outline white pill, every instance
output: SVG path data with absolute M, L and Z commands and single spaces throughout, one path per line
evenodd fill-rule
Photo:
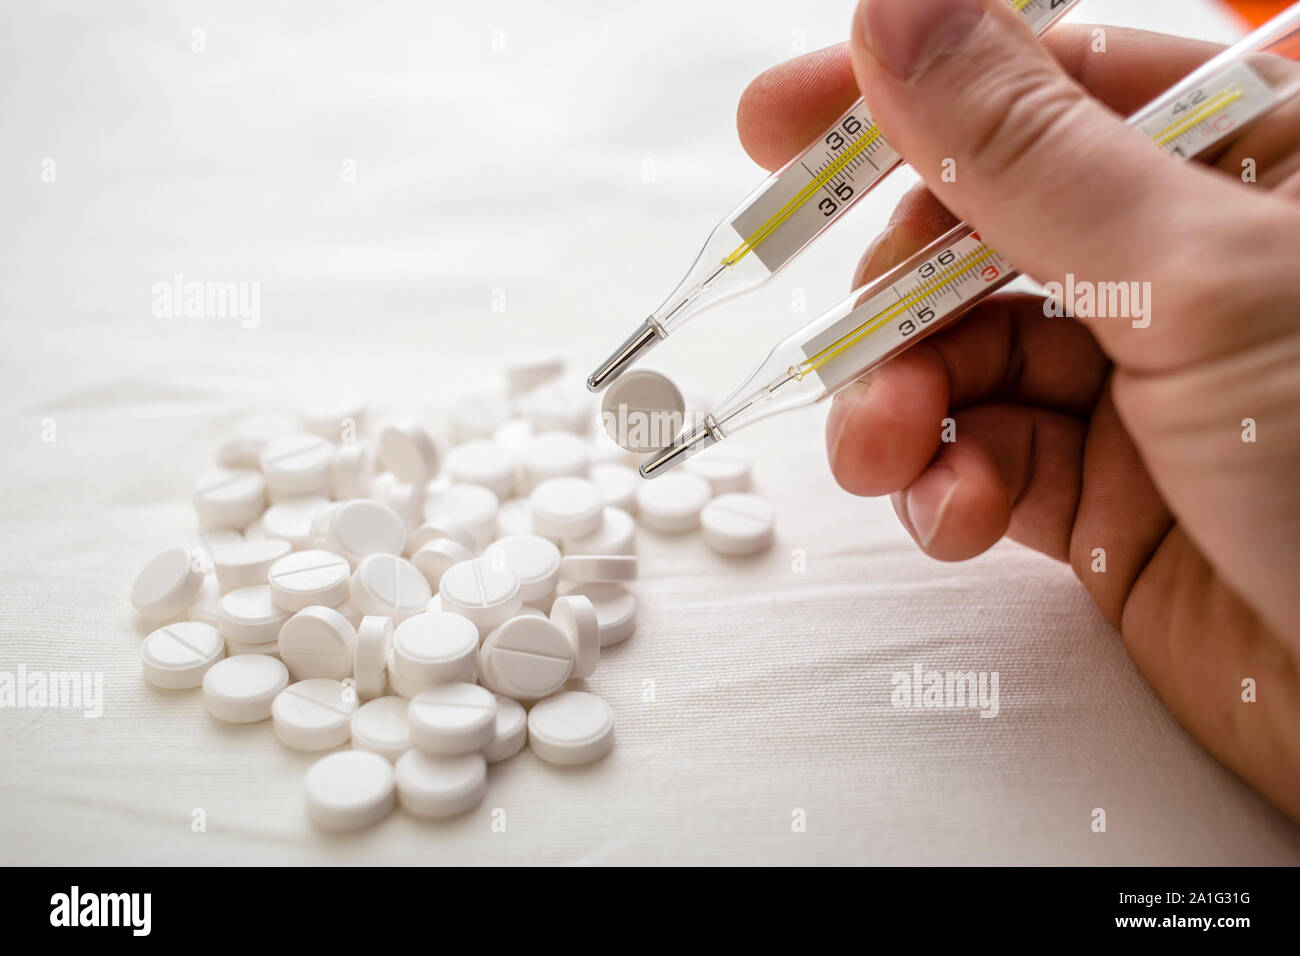
M 559 430 L 585 435 L 592 429 L 595 415 L 594 403 L 585 388 L 556 380 L 531 390 L 518 399 L 521 409 L 537 431 Z
M 621 509 L 606 506 L 602 512 L 602 522 L 600 528 L 585 536 L 564 538 L 562 542 L 564 550 L 569 553 L 595 555 L 632 555 L 636 549 L 636 524 L 631 515 Z
M 638 603 L 635 594 L 622 585 L 611 583 L 580 584 L 566 590 L 566 594 L 585 596 L 595 609 L 600 631 L 600 643 L 603 648 L 622 642 L 636 631 Z
M 561 376 L 566 366 L 561 356 L 544 354 L 523 356 L 505 362 L 505 374 L 510 393 L 516 395 L 524 393 Z
M 202 529 L 242 528 L 259 516 L 265 507 L 266 483 L 262 475 L 250 469 L 230 469 L 218 468 L 202 472 L 196 481 L 192 500 Z
M 594 672 L 598 664 L 601 644 L 599 622 L 593 605 L 585 595 L 569 594 L 556 598 L 551 610 L 550 619 L 568 638 L 574 654 L 573 678 L 587 678 Z
M 590 481 L 584 478 L 563 477 L 548 479 L 536 487 L 530 495 L 529 502 L 537 534 L 555 538 L 580 537 L 594 533 L 601 527 L 604 506 L 598 488 Z
M 363 499 L 357 499 L 341 503 L 327 512 L 328 530 L 325 536 L 325 549 L 343 555 L 355 569 L 365 557 L 375 554 L 401 555 L 405 542 L 407 528 L 400 516 L 385 504 Z
M 365 403 L 359 396 L 330 395 L 312 401 L 301 410 L 301 417 L 306 430 L 336 443 L 352 442 L 364 426 L 367 411 Z
M 496 763 L 507 759 L 518 753 L 527 741 L 527 712 L 521 704 L 511 698 L 494 694 L 497 706 L 493 740 L 481 751 L 487 763 Z
M 481 680 L 494 691 L 518 699 L 535 699 L 544 697 L 558 690 L 571 675 L 574 663 L 573 648 L 564 632 L 548 619 L 518 615 L 493 629 L 484 640 L 479 657 L 479 675 Z
M 362 618 L 356 633 L 353 672 L 357 694 L 361 699 L 366 700 L 382 697 L 387 689 L 387 662 L 395 629 L 391 618 L 380 616 L 367 616 Z
M 700 512 L 713 494 L 708 482 L 696 474 L 678 470 L 642 483 L 637 494 L 639 519 L 646 526 L 656 531 L 674 533 L 692 530 L 698 526 Z
M 321 508 L 314 516 L 310 532 L 308 546 L 315 549 L 326 549 L 329 545 L 333 518 L 338 509 L 342 506 L 343 502 L 333 502 Z
M 426 521 L 408 534 L 406 548 L 408 555 L 413 555 L 418 549 L 432 540 L 441 539 L 451 540 L 472 552 L 472 556 L 477 556 L 479 550 L 477 539 L 467 526 L 455 520 L 444 520 L 442 521 Z
M 374 554 L 363 559 L 350 580 L 350 600 L 365 614 L 391 617 L 398 622 L 423 611 L 433 593 L 429 583 L 419 569 L 408 560 L 392 554 Z
M 643 368 L 623 373 L 608 386 L 602 399 L 601 422 L 605 431 L 616 444 L 629 451 L 646 454 L 670 445 L 684 424 L 685 402 L 679 389 L 670 379 L 660 373 Z
M 344 616 L 332 608 L 312 606 L 295 613 L 281 628 L 279 636 L 279 654 L 295 680 L 315 678 L 330 678 L 338 680 L 351 676 L 353 671 L 356 640 L 356 630 Z
M 596 485 L 600 492 L 604 504 L 608 507 L 615 507 L 631 513 L 636 511 L 636 492 L 642 480 L 634 469 L 618 464 L 593 464 L 590 469 L 590 478 Z
M 244 644 L 260 644 L 275 641 L 288 615 L 272 603 L 269 586 L 264 584 L 238 588 L 224 595 L 218 603 L 219 629 L 223 637 Z
M 278 640 L 259 644 L 246 644 L 225 638 L 226 657 L 232 657 L 251 654 L 279 658 L 279 647 Z
M 614 738 L 614 720 L 612 711 L 607 702 L 593 694 L 577 691 L 566 691 L 538 702 L 529 712 L 528 729 L 530 747 L 542 759 L 554 764 L 569 765 L 584 764 L 600 759 L 612 749 Z
M 531 509 L 527 499 L 523 498 L 514 498 L 501 503 L 497 516 L 498 532 L 501 536 L 517 534 L 534 534 L 534 525 L 532 520 Z
M 378 451 L 381 462 L 403 483 L 423 485 L 438 475 L 440 461 L 437 449 L 427 430 L 417 422 L 407 421 L 398 424 L 386 426 L 380 433 Z
M 413 749 L 406 752 L 397 762 L 395 770 L 399 801 L 404 808 L 417 816 L 435 818 L 452 816 L 470 810 L 481 802 L 486 792 L 486 763 L 480 752 L 446 756 L 432 756 Z
M 162 552 L 149 561 L 137 576 L 130 593 L 130 601 L 144 618 L 157 621 L 169 620 L 185 612 L 194 601 L 204 581 L 204 573 L 197 568 L 194 556 L 186 548 L 176 547 Z
M 559 581 L 562 558 L 559 549 L 550 541 L 537 535 L 509 535 L 499 539 L 484 552 L 484 558 L 494 562 L 499 558 L 520 577 L 520 600 L 529 603 L 548 603 Z
M 331 469 L 331 486 L 334 497 L 339 501 L 366 497 L 373 470 L 368 451 L 364 444 L 357 442 L 340 445 Z
M 174 690 L 200 687 L 208 669 L 225 655 L 225 644 L 216 628 L 208 624 L 192 621 L 172 623 L 154 631 L 145 638 L 141 648 L 143 679 L 157 687 Z
M 457 446 L 448 453 L 445 470 L 453 482 L 482 486 L 488 488 L 500 499 L 506 499 L 513 494 L 515 482 L 515 460 L 513 454 L 505 447 L 487 439 L 476 439 Z
M 772 543 L 774 535 L 773 511 L 769 503 L 756 495 L 744 493 L 729 493 L 720 495 L 709 502 L 702 511 L 700 520 L 704 539 L 715 551 L 725 555 L 750 555 L 768 548 Z
M 202 683 L 205 703 L 212 716 L 224 721 L 236 723 L 250 723 L 270 718 L 274 699 L 289 683 L 289 672 L 280 660 L 265 655 L 247 654 L 220 659 L 207 670 Z
M 589 456 L 592 468 L 598 465 L 618 465 L 635 469 L 642 461 L 645 456 L 629 452 L 617 445 L 601 427 L 597 425 L 589 442 Z
M 407 528 L 413 528 L 421 523 L 424 505 L 427 494 L 424 485 L 414 485 L 397 482 L 388 486 L 381 499 L 385 503 L 397 513 Z
M 226 590 L 268 583 L 269 570 L 278 561 L 290 553 L 292 546 L 288 541 L 277 538 L 268 538 L 261 540 L 246 540 L 236 543 L 226 544 L 214 550 L 212 554 L 214 569 L 222 589 Z
M 309 546 L 314 518 L 320 509 L 329 505 L 330 501 L 322 496 L 307 496 L 286 499 L 271 505 L 261 518 L 261 527 L 268 536 L 288 541 L 296 551 Z
M 597 555 L 569 554 L 562 559 L 560 574 L 564 580 L 574 583 L 623 582 L 637 579 L 638 564 L 636 556 L 620 555 Z
M 479 629 L 488 630 L 516 614 L 522 603 L 519 575 L 512 569 L 483 558 L 477 558 L 451 566 L 442 576 L 439 592 L 445 610 L 459 614 L 473 622 Z
M 272 602 L 282 610 L 293 613 L 313 605 L 335 607 L 348 599 L 351 570 L 346 558 L 325 550 L 307 550 L 292 553 L 280 558 L 270 567 L 267 577 Z
M 397 696 L 385 696 L 362 704 L 352 717 L 351 734 L 353 748 L 377 753 L 394 763 L 412 746 L 408 715 L 409 701 L 405 698 Z
M 390 813 L 394 805 L 395 772 L 392 764 L 379 755 L 363 750 L 350 750 L 327 755 L 313 765 L 306 775 L 306 815 L 316 826 L 333 831 L 350 831 L 376 824 Z
M 220 587 L 215 574 L 203 575 L 203 580 L 199 590 L 186 613 L 188 620 L 204 623 L 215 627 L 219 626 L 218 606 L 221 595 Z
M 684 464 L 684 470 L 704 478 L 709 484 L 714 496 L 731 493 L 747 492 L 751 485 L 752 459 L 744 449 L 729 443 L 708 449 Z
M 244 529 L 241 537 L 243 541 L 263 541 L 267 540 L 271 537 L 266 531 L 262 523 L 261 515 Z M 222 547 L 229 546 L 223 543 Z
M 549 431 L 533 436 L 523 448 L 520 461 L 525 490 L 531 489 L 549 479 L 560 477 L 586 477 L 589 470 L 589 449 L 586 441 L 572 433 L 560 431 Z
M 394 631 L 388 666 L 389 681 L 395 691 L 405 697 L 413 697 L 422 690 L 444 683 L 473 680 L 479 644 L 478 630 L 471 621 L 457 614 L 444 611 L 425 611 L 398 624 Z
M 511 417 L 511 407 L 508 397 L 498 392 L 479 391 L 464 395 L 453 403 L 448 412 L 448 422 L 453 442 L 464 442 L 474 439 L 491 437 L 495 430 Z
M 475 556 L 473 551 L 452 540 L 439 538 L 435 538 L 422 546 L 411 556 L 410 561 L 424 576 L 433 592 L 439 591 L 442 577 L 449 568 L 461 562 L 472 560 Z
M 408 715 L 413 746 L 427 754 L 450 755 L 481 750 L 493 741 L 495 734 L 496 700 L 490 691 L 471 683 L 457 682 L 439 685 L 422 691 L 411 699 Z
M 518 418 L 512 418 L 499 425 L 492 433 L 492 440 L 509 451 L 513 460 L 518 466 L 524 447 L 533 434 L 532 426 L 526 419 Z
M 261 455 L 261 462 L 268 489 L 275 494 L 287 497 L 320 494 L 327 491 L 336 447 L 321 436 L 303 433 L 275 439 L 269 443 Z
M 236 426 L 234 435 L 222 443 L 218 451 L 218 465 L 228 468 L 260 469 L 260 456 L 267 444 L 273 439 L 298 432 L 300 426 L 295 416 L 281 412 L 260 412 L 245 416 Z
M 351 719 L 357 708 L 357 697 L 353 688 L 336 679 L 315 678 L 302 680 L 287 687 L 275 698 L 272 708 L 273 727 L 277 737 L 287 746 L 298 750 L 313 751 L 329 749 L 345 743 L 350 739 Z
M 492 541 L 495 534 L 497 513 L 499 509 L 498 500 L 491 490 L 477 485 L 454 484 L 429 493 L 424 505 L 424 516 L 427 522 L 438 524 L 458 523 L 469 530 L 480 550 Z

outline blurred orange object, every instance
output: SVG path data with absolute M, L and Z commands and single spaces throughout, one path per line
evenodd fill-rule
M 1246 19 L 1253 25 L 1258 26 L 1290 5 L 1290 0 L 1227 0 L 1228 4 L 1233 7 Z

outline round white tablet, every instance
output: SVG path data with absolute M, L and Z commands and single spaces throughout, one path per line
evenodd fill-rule
M 176 547 L 162 552 L 149 561 L 137 576 L 130 593 L 130 601 L 144 618 L 157 621 L 169 620 L 185 612 L 197 597 L 204 580 L 204 573 L 196 567 L 194 556 L 186 548 Z
M 425 428 L 417 422 L 409 421 L 385 427 L 380 434 L 378 448 L 380 460 L 402 483 L 423 485 L 435 477 L 439 469 L 439 458 L 436 446 Z
M 269 537 L 287 540 L 296 551 L 309 546 L 313 521 L 320 508 L 330 505 L 330 500 L 320 496 L 306 496 L 284 499 L 270 506 L 261 518 L 261 527 Z
M 464 526 L 473 536 L 480 550 L 491 542 L 495 534 L 497 513 L 499 507 L 497 497 L 488 489 L 477 485 L 453 484 L 434 492 L 429 493 L 424 505 L 424 516 L 427 522 L 443 525 L 454 523 Z
M 570 677 L 582 679 L 592 676 L 598 664 L 601 644 L 599 622 L 594 606 L 586 596 L 577 594 L 568 594 L 556 598 L 551 610 L 550 619 L 566 636 L 573 650 L 574 664 Z
M 333 831 L 350 831 L 376 824 L 391 812 L 394 805 L 395 772 L 392 764 L 379 755 L 363 750 L 350 750 L 327 755 L 313 765 L 306 774 L 306 815 L 316 826 Z
M 506 499 L 513 493 L 515 481 L 515 463 L 513 454 L 505 447 L 487 439 L 476 439 L 457 446 L 450 451 L 446 461 L 446 471 L 453 482 L 481 486 L 489 489 L 500 499 Z
M 455 520 L 444 520 L 442 521 L 426 521 L 408 534 L 406 549 L 408 555 L 412 555 L 425 544 L 435 539 L 445 539 L 453 541 L 477 556 L 479 549 L 477 539 L 467 526 Z
M 382 697 L 387 690 L 387 662 L 395 628 L 390 618 L 379 616 L 362 617 L 356 633 L 353 673 L 357 693 L 361 699 L 366 700 Z
M 633 634 L 636 629 L 638 603 L 635 594 L 622 585 L 611 583 L 582 584 L 566 590 L 567 594 L 585 596 L 592 604 L 596 612 L 600 633 L 601 646 L 606 647 L 619 643 Z
M 529 745 L 538 756 L 550 763 L 565 765 L 585 764 L 600 759 L 612 749 L 614 737 L 614 720 L 612 711 L 607 702 L 593 694 L 577 691 L 566 691 L 538 702 L 530 711 L 528 721 Z
M 521 704 L 511 698 L 494 694 L 497 706 L 493 740 L 481 751 L 487 763 L 496 763 L 512 757 L 522 749 L 527 740 L 527 712 Z
M 438 755 L 448 755 L 478 751 L 492 742 L 495 735 L 496 701 L 491 691 L 470 683 L 457 682 L 439 685 L 422 691 L 411 700 L 408 714 L 413 745 L 422 752 Z
M 489 438 L 499 426 L 511 417 L 511 407 L 507 396 L 495 391 L 477 391 L 462 396 L 453 402 L 448 411 L 448 423 L 453 441 L 462 442 L 478 438 Z
M 299 431 L 299 424 L 295 416 L 280 412 L 260 412 L 247 415 L 237 424 L 233 435 L 222 443 L 218 451 L 218 463 L 221 467 L 260 470 L 260 453 L 272 439 Z
M 262 655 L 279 659 L 279 647 L 278 640 L 259 644 L 246 644 L 225 638 L 226 657 L 232 657 L 250 654 Z
M 186 614 L 188 620 L 209 624 L 216 628 L 219 624 L 218 606 L 221 595 L 220 586 L 214 573 L 204 575 L 202 583 Z
M 638 490 L 638 514 L 641 522 L 656 531 L 675 533 L 691 530 L 698 526 L 700 512 L 713 494 L 707 481 L 695 474 L 683 471 L 668 473 L 642 483 Z
M 215 571 L 222 589 L 231 589 L 267 583 L 269 570 L 277 561 L 290 553 L 292 547 L 288 541 L 277 538 L 267 538 L 262 540 L 246 540 L 221 546 L 213 550 L 212 557 Z
M 145 638 L 141 646 L 142 668 L 145 680 L 157 687 L 173 690 L 199 687 L 208 669 L 225 655 L 225 644 L 216 628 L 208 624 L 192 621 L 172 623 L 154 631 Z
M 527 499 L 523 498 L 514 498 L 501 503 L 497 516 L 498 532 L 501 536 L 516 534 L 534 534 L 534 525 L 532 520 L 531 509 Z
M 354 499 L 340 504 L 324 513 L 328 523 L 326 535 L 327 549 L 343 555 L 354 568 L 366 557 L 373 554 L 401 554 L 405 543 L 407 528 L 401 517 L 388 505 L 365 499 Z
M 564 370 L 564 360 L 561 356 L 545 354 L 531 354 L 510 360 L 505 365 L 505 373 L 509 391 L 517 395 L 531 390 L 562 375 Z
M 562 559 L 560 575 L 564 580 L 574 583 L 623 582 L 633 580 L 637 577 L 638 565 L 636 556 L 620 555 L 599 555 L 569 554 Z
M 433 593 L 427 580 L 417 567 L 407 560 L 392 554 L 374 554 L 364 558 L 351 578 L 350 599 L 365 614 L 391 617 L 398 621 L 423 611 Z
M 684 464 L 684 470 L 704 478 L 710 485 L 713 495 L 746 492 L 750 490 L 752 459 L 744 449 L 729 443 L 707 449 Z
M 754 494 L 742 493 L 721 494 L 709 502 L 702 511 L 700 519 L 704 540 L 716 551 L 725 555 L 750 555 L 768 548 L 772 543 L 774 535 L 773 510 L 768 502 Z
M 537 534 L 555 538 L 581 537 L 598 531 L 602 521 L 604 505 L 598 489 L 589 479 L 571 477 L 546 479 L 530 493 L 529 502 Z
M 478 630 L 472 622 L 460 615 L 444 611 L 427 611 L 411 617 L 397 625 L 394 631 L 388 666 L 389 680 L 394 690 L 405 697 L 413 697 L 422 690 L 439 684 L 473 679 L 479 643 Z
M 636 552 L 636 524 L 631 515 L 621 509 L 606 506 L 602 511 L 602 526 L 588 535 L 563 539 L 562 544 L 566 553 L 593 555 L 630 555 Z
M 507 621 L 490 632 L 485 639 L 479 655 L 480 679 L 494 691 L 518 699 L 535 699 L 544 697 L 558 690 L 571 675 L 574 662 L 573 648 L 564 632 L 548 619 L 519 615 Z
M 351 719 L 357 708 L 357 697 L 354 689 L 339 680 L 316 678 L 303 680 L 289 685 L 275 698 L 272 708 L 273 727 L 277 737 L 287 746 L 299 750 L 312 751 L 329 749 L 345 743 L 350 739 Z
M 241 528 L 259 516 L 265 505 L 266 484 L 262 474 L 250 469 L 230 469 L 218 468 L 202 472 L 196 481 L 193 496 L 193 502 L 201 527 L 206 529 L 225 528 Z
M 261 461 L 268 488 L 284 496 L 320 494 L 328 489 L 330 475 L 336 447 L 328 440 L 308 433 L 300 433 L 272 440 L 262 452 Z
M 248 723 L 270 718 L 274 699 L 289 683 L 288 670 L 281 661 L 265 655 L 248 654 L 220 659 L 207 670 L 202 683 L 205 703 L 212 716 L 228 722 Z
M 564 477 L 586 477 L 589 467 L 589 449 L 586 441 L 572 433 L 560 431 L 549 431 L 533 436 L 522 449 L 520 460 L 525 487 L 521 490 L 528 490 L 551 478 Z
M 590 478 L 598 488 L 605 506 L 618 508 L 630 513 L 636 511 L 636 493 L 642 479 L 634 469 L 618 464 L 593 464 L 590 469 Z
M 353 748 L 377 753 L 394 763 L 412 746 L 408 714 L 409 700 L 398 696 L 385 696 L 362 704 L 352 717 L 351 734 Z
M 560 551 L 551 541 L 536 535 L 509 535 L 499 539 L 485 551 L 483 557 L 490 562 L 496 562 L 499 555 L 504 564 L 518 574 L 520 581 L 520 596 L 522 601 L 528 603 L 545 603 L 552 597 L 559 580 L 562 557 Z
M 347 560 L 341 556 L 324 550 L 308 550 L 291 553 L 281 558 L 269 568 L 268 579 L 272 602 L 282 610 L 293 613 L 313 605 L 335 607 L 348 599 L 351 572 Z
M 581 435 L 589 432 L 593 424 L 594 412 L 593 403 L 586 390 L 563 382 L 556 381 L 534 388 L 520 398 L 519 402 L 523 412 L 537 431 L 559 430 Z
M 411 562 L 424 576 L 433 592 L 439 590 L 443 576 L 448 569 L 456 564 L 474 559 L 473 551 L 450 539 L 436 538 L 421 546 L 410 558 Z
M 356 638 L 356 629 L 340 612 L 328 607 L 312 606 L 295 613 L 282 627 L 279 634 L 279 654 L 296 681 L 314 678 L 330 678 L 338 680 L 351 676 L 353 672 Z
M 439 592 L 444 609 L 469 619 L 480 629 L 487 630 L 515 615 L 522 604 L 519 575 L 511 568 L 484 558 L 477 558 L 451 566 L 442 576 Z
M 468 811 L 480 803 L 486 792 L 486 763 L 481 753 L 470 753 L 448 756 L 433 756 L 412 748 L 397 761 L 395 769 L 398 794 L 401 805 L 416 816 L 435 818 L 451 816 Z
M 608 386 L 602 399 L 601 422 L 605 431 L 614 442 L 625 449 L 642 455 L 670 445 L 684 424 L 685 402 L 679 389 L 670 379 L 660 373 L 645 369 L 636 369 L 622 374 Z
M 417 485 L 394 483 L 387 488 L 382 500 L 398 514 L 408 530 L 420 524 L 426 493 L 424 485 Z
M 372 466 L 366 446 L 358 441 L 339 445 L 331 471 L 331 485 L 334 497 L 340 501 L 366 497 L 369 483 L 372 476 Z
M 264 584 L 239 588 L 223 595 L 218 604 L 219 629 L 223 637 L 245 644 L 269 643 L 276 640 L 288 615 L 272 603 L 269 586 Z

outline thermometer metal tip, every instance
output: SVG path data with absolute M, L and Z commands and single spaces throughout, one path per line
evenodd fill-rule
M 637 361 L 650 349 L 666 336 L 659 324 L 648 318 L 587 378 L 586 384 L 590 391 L 597 392 Z
M 651 479 L 676 466 L 695 454 L 717 443 L 720 439 L 720 434 L 706 419 L 705 423 L 697 426 L 682 436 L 673 444 L 656 452 L 644 461 L 638 470 L 643 478 Z

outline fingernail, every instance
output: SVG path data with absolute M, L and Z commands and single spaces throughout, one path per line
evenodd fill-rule
M 947 466 L 937 465 L 927 470 L 924 475 L 908 488 L 906 499 L 907 515 L 923 549 L 927 549 L 941 528 L 949 503 L 953 497 L 958 485 L 956 474 Z
M 856 28 L 863 43 L 894 75 L 906 81 L 917 79 L 937 58 L 958 51 L 984 17 L 984 11 L 980 0 L 861 0 L 856 17 Z
M 836 465 L 839 445 L 852 411 L 867 393 L 869 386 L 869 378 L 851 383 L 835 396 L 828 414 L 826 427 L 828 458 L 832 471 Z

